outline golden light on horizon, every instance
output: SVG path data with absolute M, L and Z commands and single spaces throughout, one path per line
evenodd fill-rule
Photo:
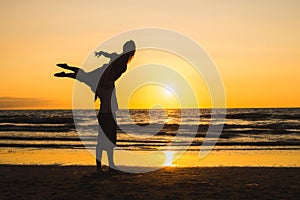
M 151 85 L 146 85 L 138 89 L 131 95 L 128 106 L 130 108 L 158 108 L 158 107 L 166 109 L 176 108 L 180 108 L 181 107 L 180 103 L 176 97 L 167 89 L 159 85 L 153 85 L 149 84 Z

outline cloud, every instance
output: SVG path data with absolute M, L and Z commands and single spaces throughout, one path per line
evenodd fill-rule
M 0 97 L 0 109 L 6 109 L 25 108 L 35 108 L 40 107 L 49 106 L 49 104 L 53 104 L 53 101 L 48 99 L 42 98 L 27 98 L 9 97 Z

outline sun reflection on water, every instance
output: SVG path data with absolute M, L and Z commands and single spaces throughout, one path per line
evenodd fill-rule
M 175 153 L 174 151 L 167 151 L 163 152 L 165 153 L 166 160 L 165 161 L 163 164 L 163 166 L 175 166 L 175 164 L 173 164 L 173 157 Z

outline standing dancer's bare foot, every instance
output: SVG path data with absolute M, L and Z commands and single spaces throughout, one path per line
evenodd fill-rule
M 108 170 L 109 173 L 113 174 L 117 173 L 121 173 L 123 171 L 121 171 L 116 167 L 111 168 L 113 167 L 109 167 Z

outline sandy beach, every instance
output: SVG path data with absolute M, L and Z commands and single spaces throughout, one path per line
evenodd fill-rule
M 300 178 L 299 151 L 213 151 L 203 159 L 199 159 L 198 152 L 188 152 L 180 159 L 174 162 L 172 166 L 155 171 L 147 170 L 142 171 L 152 171 L 145 173 L 112 173 L 99 176 L 95 175 L 94 157 L 86 150 L 46 149 L 35 150 L 13 149 L 1 148 L 0 180 L 1 184 L 0 195 L 1 199 L 297 199 L 300 194 Z M 126 165 L 133 171 L 140 171 L 135 165 Z M 118 158 L 122 157 L 116 153 Z
M 209 167 L 187 168 L 168 167 L 160 170 L 147 173 L 136 174 L 128 173 L 117 173 L 98 176 L 94 174 L 95 167 L 91 166 L 64 166 L 4 165 L 0 165 L 1 186 L 0 193 L 1 199 L 109 199 L 297 199 L 300 194 L 300 168 L 235 167 Z

